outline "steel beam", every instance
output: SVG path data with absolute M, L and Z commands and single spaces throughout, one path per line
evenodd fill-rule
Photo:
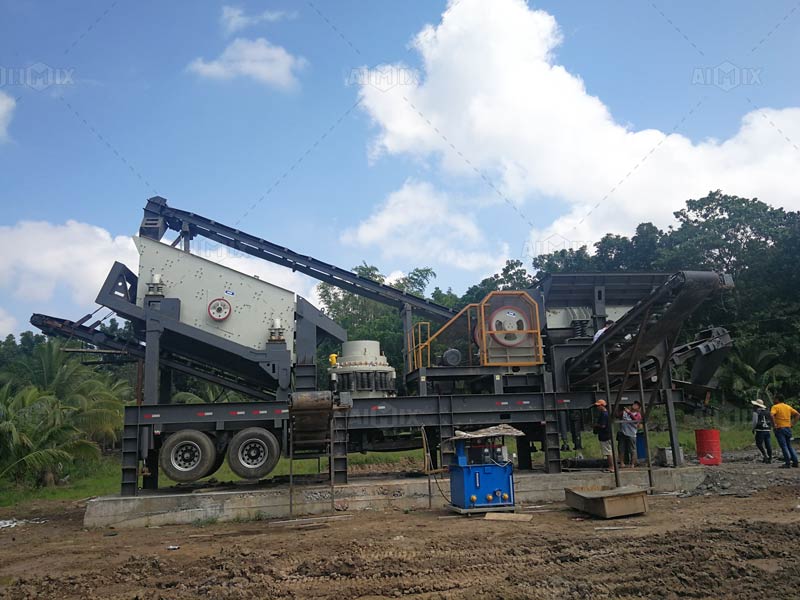
M 436 320 L 448 320 L 456 313 L 451 309 L 417 296 L 357 275 L 349 271 L 302 254 L 193 213 L 169 207 L 165 198 L 156 196 L 148 200 L 140 232 L 143 237 L 160 240 L 167 228 L 180 232 L 188 229 L 193 237 L 199 235 L 237 250 L 300 272 L 357 294 L 400 309 L 407 303 L 418 312 Z

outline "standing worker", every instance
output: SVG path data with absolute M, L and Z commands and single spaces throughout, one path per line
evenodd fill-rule
M 774 424 L 776 438 L 781 448 L 785 463 L 778 468 L 798 468 L 798 458 L 794 449 L 791 444 L 792 434 L 792 428 L 797 422 L 800 417 L 800 412 L 784 402 L 781 396 L 775 396 L 775 402 L 770 411 Z
M 762 456 L 763 462 L 768 464 L 772 462 L 771 430 L 773 426 L 773 420 L 762 399 L 758 399 L 750 403 L 755 407 L 752 419 L 752 429 L 755 435 L 755 442 L 758 449 Z
M 638 401 L 634 401 L 631 407 L 625 407 L 622 414 L 622 423 L 620 427 L 620 431 L 623 435 L 623 456 L 622 460 L 623 464 L 627 464 L 632 468 L 636 467 L 638 462 L 637 449 L 637 436 L 640 423 L 642 419 L 641 412 L 641 405 Z
M 599 399 L 593 404 L 598 408 L 599 414 L 593 429 L 597 436 L 600 443 L 602 456 L 607 457 L 609 471 L 614 473 L 615 467 L 613 457 L 610 420 L 607 408 L 607 402 L 603 399 Z

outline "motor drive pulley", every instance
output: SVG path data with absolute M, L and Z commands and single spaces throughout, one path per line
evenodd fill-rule
M 488 322 L 493 332 L 492 337 L 498 344 L 508 347 L 514 347 L 520 345 L 525 341 L 527 334 L 521 332 L 531 329 L 528 317 L 523 311 L 511 306 L 502 306 L 491 313 Z
M 215 321 L 224 321 L 229 317 L 232 311 L 231 303 L 224 298 L 216 298 L 209 303 L 208 308 L 208 315 Z

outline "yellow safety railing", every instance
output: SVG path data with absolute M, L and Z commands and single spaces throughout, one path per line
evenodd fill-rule
M 446 333 L 455 333 L 456 324 L 464 317 L 466 321 L 466 328 L 462 338 L 460 334 L 456 334 L 457 338 L 467 341 L 467 361 L 469 366 L 473 366 L 473 346 L 478 345 L 479 349 L 478 355 L 480 366 L 534 366 L 543 364 L 544 360 L 538 304 L 525 291 L 497 291 L 489 293 L 480 303 L 469 304 L 432 335 L 430 335 L 430 322 L 417 322 L 411 333 L 412 356 L 410 357 L 412 370 L 431 366 L 431 345 Z M 529 328 L 512 330 L 496 329 L 494 323 L 487 323 L 487 312 L 492 310 L 491 303 L 504 297 L 515 298 L 521 306 L 508 306 L 516 310 L 524 310 L 524 314 L 529 324 Z M 530 335 L 533 341 L 530 354 L 499 360 L 489 354 L 492 336 L 498 343 L 494 345 L 495 353 L 505 346 L 498 340 L 505 334 Z M 478 330 L 473 331 L 473 323 Z M 493 311 L 505 308 L 501 306 Z M 515 354 L 509 350 L 506 354 Z

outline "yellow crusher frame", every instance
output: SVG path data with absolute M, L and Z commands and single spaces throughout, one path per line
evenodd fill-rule
M 409 371 L 433 366 L 432 359 L 438 356 L 436 345 L 443 348 L 458 347 L 466 351 L 462 361 L 465 366 L 500 367 L 529 367 L 542 365 L 544 361 L 538 303 L 525 291 L 493 291 L 480 302 L 469 304 L 431 336 L 431 322 L 423 321 L 415 323 L 410 333 L 409 345 L 413 350 L 409 357 Z

